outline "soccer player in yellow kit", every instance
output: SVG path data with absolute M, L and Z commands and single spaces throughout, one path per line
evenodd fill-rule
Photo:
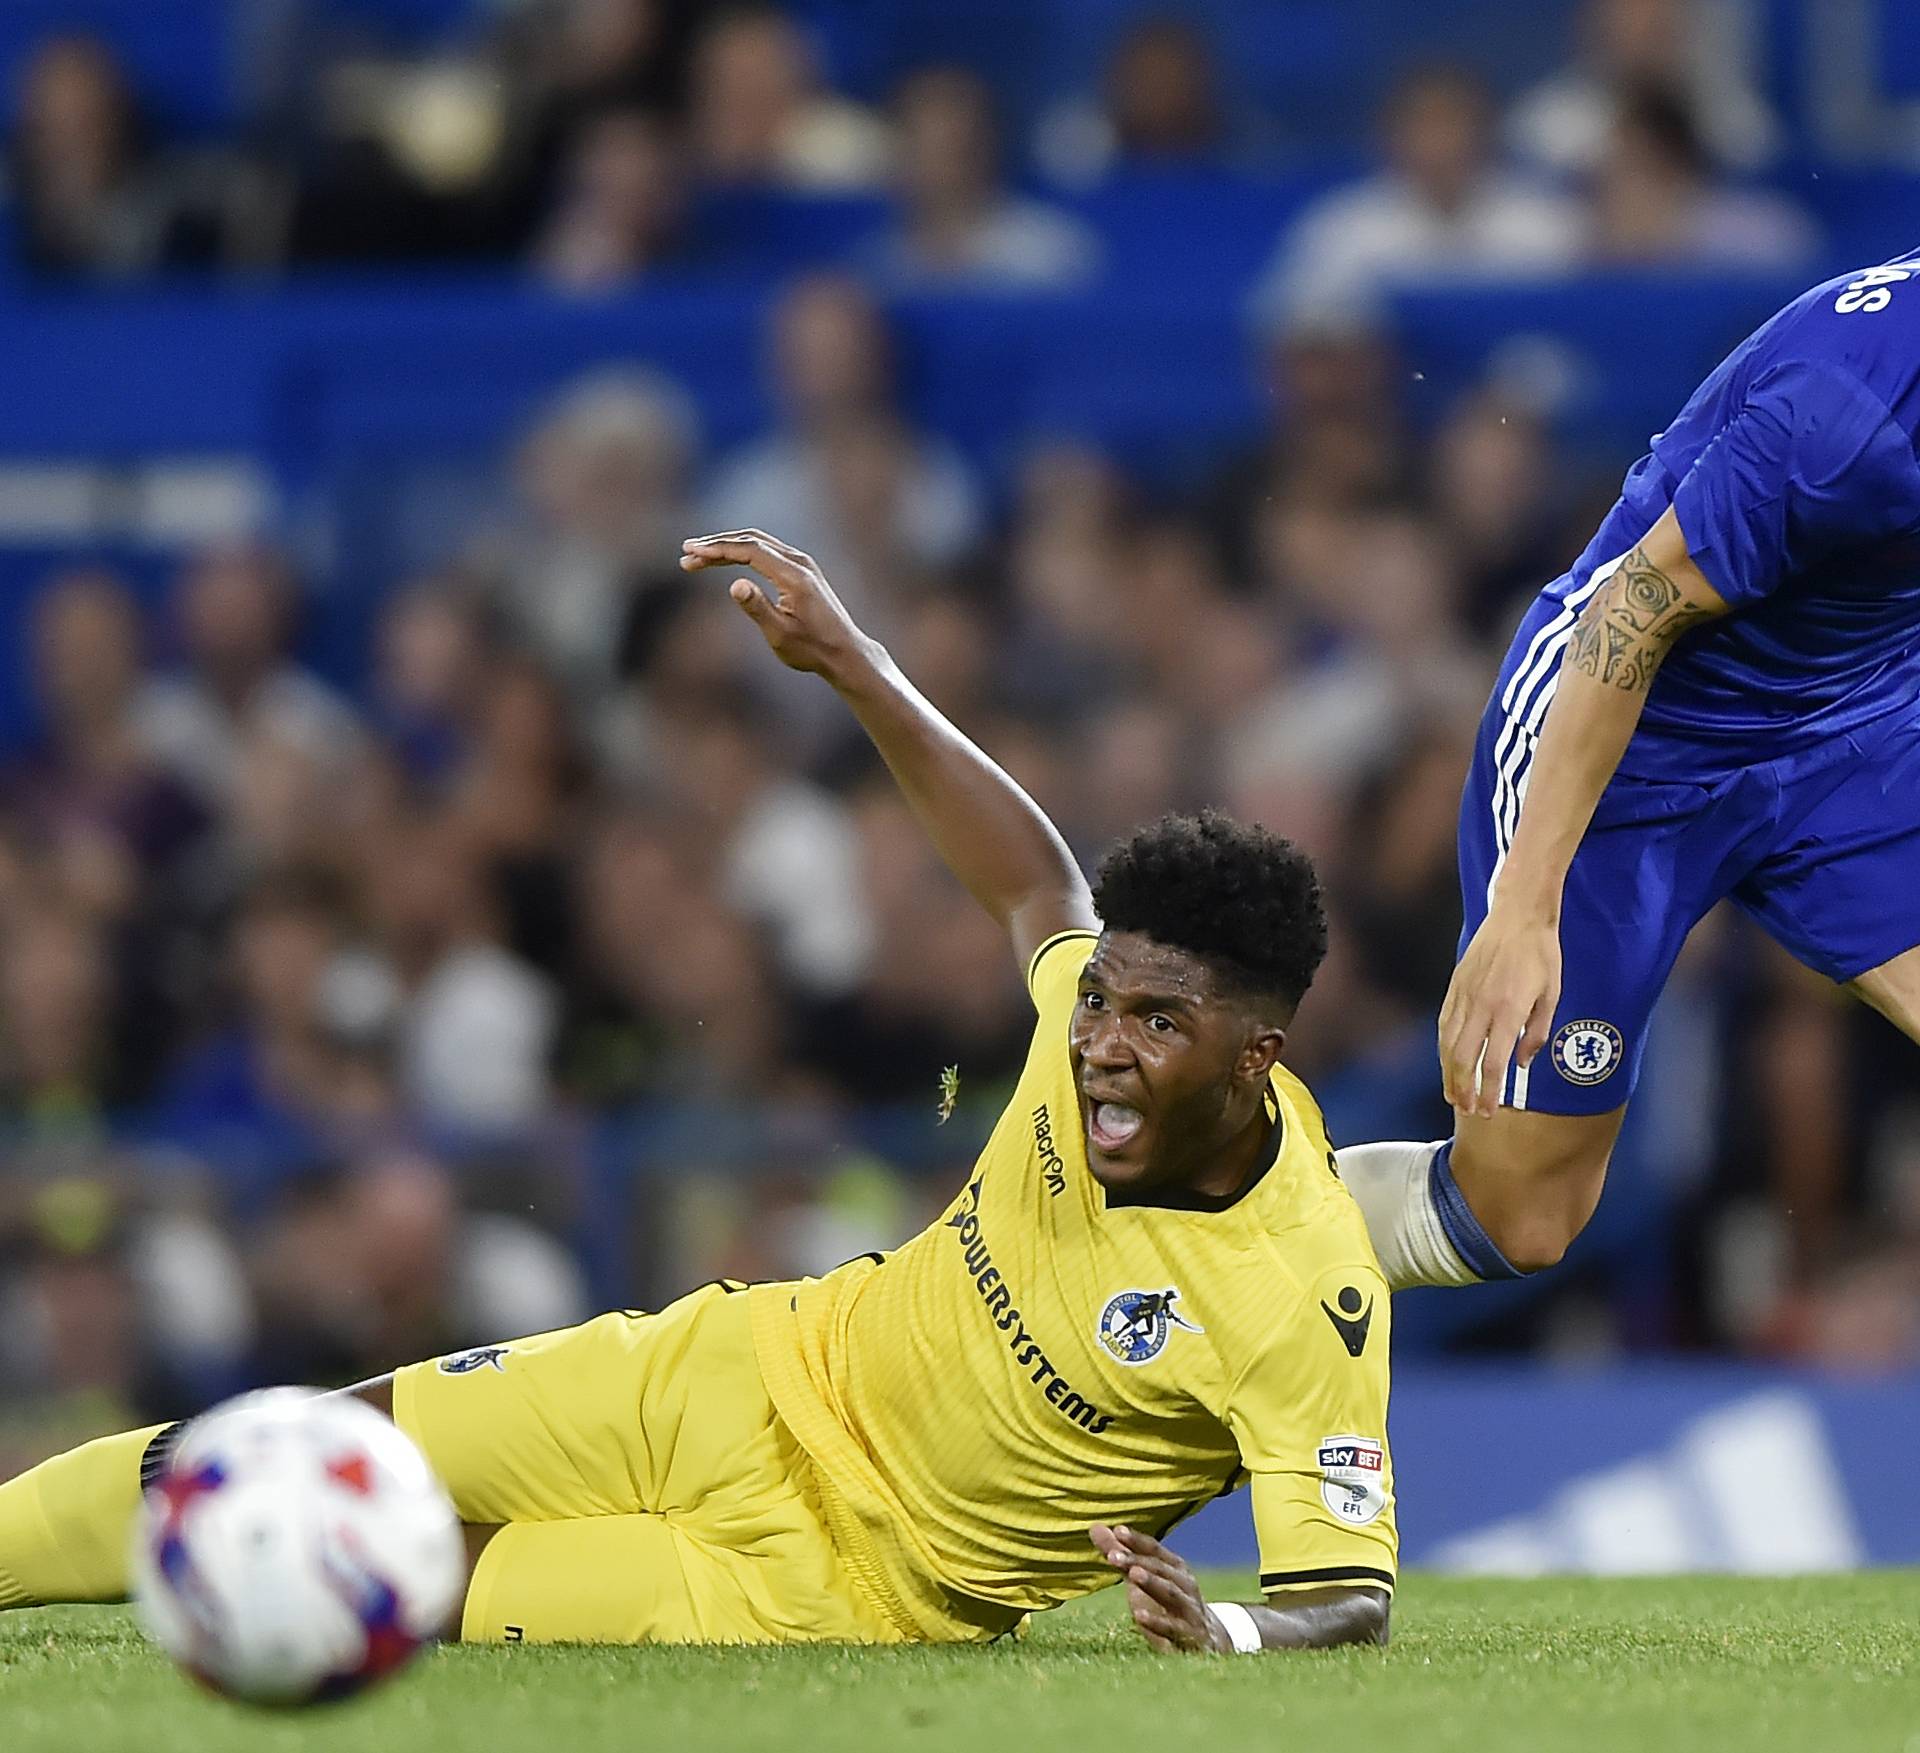
M 460 1630 L 467 1639 L 617 1642 L 988 1641 L 1041 1610 L 1124 1579 L 1134 1623 L 1158 1650 L 1257 1650 L 1385 1640 L 1397 1550 L 1387 1438 L 1389 1300 L 1358 1210 L 1337 1177 L 1316 1103 L 1279 1062 L 1288 1023 L 1326 947 L 1312 866 L 1285 841 L 1216 816 L 1172 818 L 1137 832 L 1103 864 L 1094 891 L 1033 801 L 925 701 L 851 620 L 810 558 L 752 530 L 688 542 L 684 567 L 750 567 L 730 592 L 785 664 L 823 676 L 849 703 L 953 872 L 1008 930 L 1038 1011 L 1032 1047 L 1012 1100 L 947 1213 L 903 1247 L 801 1282 L 707 1286 L 656 1314 L 629 1313 L 412 1366 L 360 1390 L 417 1440 L 455 1498 L 474 1559 Z M 173 1440 L 173 1426 L 92 1443 L 0 1487 L 0 1606 L 120 1595 L 138 1482 Z M 1210 1605 L 1164 1537 L 1185 1515 L 1249 1482 L 1265 1600 Z

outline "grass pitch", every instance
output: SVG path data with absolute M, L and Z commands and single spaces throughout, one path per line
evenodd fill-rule
M 1116 1590 L 1037 1620 L 1026 1642 L 983 1649 L 602 1650 L 545 1648 L 437 1650 L 378 1696 L 322 1712 L 270 1716 L 205 1698 L 174 1673 L 118 1610 L 64 1609 L 0 1615 L 0 1753 L 346 1753 L 652 1753 L 825 1753 L 959 1753 L 1297 1750 L 1301 1753 L 1494 1753 L 1618 1749 L 1644 1753 L 1920 1753 L 1920 1572 L 1812 1579 L 1487 1582 L 1410 1576 L 1403 1581 L 1391 1650 L 1260 1657 L 1156 1658 L 1132 1633 Z M 1251 1578 L 1214 1577 L 1221 1598 L 1250 1595 Z

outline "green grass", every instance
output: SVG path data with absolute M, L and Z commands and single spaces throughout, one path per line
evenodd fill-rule
M 1638 1753 L 1920 1753 L 1920 1572 L 1787 1581 L 1711 1579 L 1507 1582 L 1405 1578 L 1391 1651 L 1177 1659 L 1152 1656 L 1122 1621 L 1115 1592 L 1038 1620 L 1026 1642 L 983 1649 L 600 1650 L 545 1648 L 437 1650 L 375 1698 L 307 1715 L 263 1715 L 204 1698 L 173 1673 L 118 1610 L 58 1609 L 0 1616 L 0 1753 L 253 1753 L 334 1748 L 400 1753 L 679 1753 L 683 1750 L 968 1753 L 1229 1753 L 1260 1748 L 1300 1753 L 1489 1753 L 1620 1749 Z M 1220 1578 L 1222 1594 L 1245 1593 L 1248 1579 Z

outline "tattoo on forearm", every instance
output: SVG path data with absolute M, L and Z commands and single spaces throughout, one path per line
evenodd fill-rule
M 1645 693 L 1673 642 L 1689 628 L 1711 617 L 1710 612 L 1684 601 L 1679 587 L 1649 559 L 1643 547 L 1635 547 L 1582 611 L 1574 627 L 1569 648 L 1572 663 L 1583 672 L 1624 692 Z

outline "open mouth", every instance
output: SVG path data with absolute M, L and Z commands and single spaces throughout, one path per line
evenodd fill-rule
M 1088 1129 L 1090 1142 L 1096 1151 L 1108 1155 L 1120 1153 L 1138 1136 L 1144 1125 L 1145 1117 L 1138 1109 L 1118 1102 L 1098 1101 L 1089 1103 Z

